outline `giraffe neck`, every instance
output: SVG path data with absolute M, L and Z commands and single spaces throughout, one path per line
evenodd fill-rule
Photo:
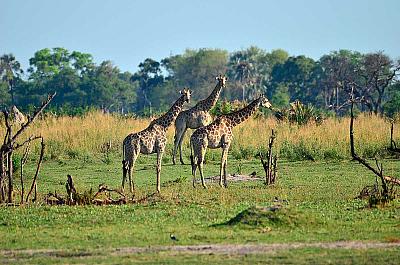
M 231 122 L 232 126 L 235 126 L 241 123 L 246 120 L 255 113 L 255 112 L 258 108 L 260 104 L 260 98 L 258 98 L 250 103 L 250 104 L 242 109 L 236 111 L 228 114 L 226 116 Z
M 199 102 L 199 104 L 198 104 L 202 110 L 207 111 L 214 107 L 220 95 L 222 88 L 222 86 L 218 83 L 209 96 L 205 99 Z
M 185 102 L 184 96 L 182 95 L 173 105 L 166 113 L 159 118 L 153 121 L 152 124 L 157 124 L 165 128 L 168 128 L 175 120 L 180 112 L 181 112 L 183 105 Z

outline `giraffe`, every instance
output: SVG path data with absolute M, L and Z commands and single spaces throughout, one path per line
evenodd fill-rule
M 166 134 L 167 129 L 172 125 L 179 113 L 180 113 L 185 102 L 190 102 L 191 92 L 187 87 L 182 91 L 180 91 L 181 96 L 165 114 L 159 118 L 152 121 L 147 128 L 139 132 L 130 134 L 123 140 L 123 162 L 122 160 L 123 168 L 122 189 L 123 191 L 126 179 L 126 175 L 128 172 L 129 179 L 130 191 L 133 192 L 134 186 L 132 179 L 132 173 L 135 162 L 139 154 L 148 154 L 157 153 L 157 167 L 156 171 L 157 177 L 157 192 L 160 192 L 160 183 L 161 161 L 165 148 L 167 139 Z
M 193 187 L 195 187 L 196 171 L 198 166 L 200 172 L 202 187 L 207 188 L 204 182 L 203 171 L 203 164 L 206 151 L 207 148 L 215 149 L 222 148 L 219 185 L 223 187 L 222 179 L 224 176 L 224 185 L 226 188 L 226 171 L 228 150 L 229 150 L 233 136 L 232 132 L 233 128 L 247 119 L 261 106 L 268 108 L 271 108 L 271 104 L 265 96 L 261 95 L 247 106 L 237 111 L 235 111 L 229 114 L 219 116 L 210 124 L 195 130 L 190 139 L 192 172 L 193 178 Z
M 176 164 L 176 153 L 178 148 L 179 148 L 180 161 L 183 165 L 184 163 L 182 156 L 182 144 L 184 136 L 188 128 L 192 129 L 196 129 L 209 124 L 212 120 L 210 113 L 209 114 L 210 109 L 214 107 L 218 99 L 221 92 L 222 88 L 226 86 L 227 77 L 220 75 L 216 79 L 218 82 L 210 95 L 205 99 L 200 101 L 193 107 L 180 113 L 179 114 L 175 122 L 175 133 L 174 140 L 173 159 L 173 164 Z

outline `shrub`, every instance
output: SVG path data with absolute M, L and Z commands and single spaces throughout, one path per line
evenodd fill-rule
M 300 101 L 296 100 L 295 102 L 290 103 L 290 107 L 285 109 L 285 108 L 280 110 L 276 110 L 275 115 L 276 118 L 281 121 L 286 121 L 292 124 L 305 125 L 311 122 L 318 124 L 322 123 L 323 119 L 321 114 L 310 104 L 306 105 L 302 104 Z

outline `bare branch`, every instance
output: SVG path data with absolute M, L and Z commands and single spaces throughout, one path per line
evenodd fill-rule
M 41 138 L 41 150 L 39 159 L 36 170 L 35 176 L 34 176 L 32 184 L 29 192 L 27 196 L 25 201 L 28 202 L 30 194 L 31 194 L 34 188 L 37 189 L 36 183 L 40 168 L 43 158 L 45 149 L 45 145 L 44 140 L 45 139 Z
M 26 164 L 30 150 L 30 142 L 27 143 L 29 144 L 25 147 L 25 151 L 21 159 L 20 172 L 21 191 L 21 202 L 19 203 L 23 204 L 24 202 L 24 188 L 23 173 L 23 169 L 25 164 Z
M 27 129 L 30 125 L 39 115 L 43 110 L 50 102 L 54 97 L 55 97 L 56 93 L 55 91 L 53 94 L 48 96 L 47 100 L 44 102 L 43 103 L 39 109 L 34 112 L 33 116 L 29 118 L 27 122 L 21 125 L 21 127 L 12 138 L 12 143 L 14 143 L 18 137 L 19 136 Z
M 26 140 L 23 142 L 19 144 L 18 143 L 13 146 L 14 151 L 15 150 L 18 149 L 28 143 L 29 145 L 30 143 L 31 142 L 38 139 L 42 139 L 44 137 L 40 136 L 32 136 L 34 135 L 31 136 Z

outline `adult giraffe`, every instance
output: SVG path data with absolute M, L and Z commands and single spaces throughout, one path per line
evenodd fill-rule
M 193 107 L 180 113 L 175 121 L 175 130 L 174 143 L 173 156 L 172 160 L 174 165 L 176 164 L 176 152 L 179 146 L 179 152 L 180 160 L 181 164 L 185 164 L 182 157 L 182 144 L 184 136 L 188 128 L 192 129 L 196 129 L 207 125 L 212 122 L 212 118 L 209 112 L 215 105 L 220 95 L 222 88 L 226 86 L 227 77 L 220 75 L 216 79 L 218 82 L 211 94 L 205 99 L 200 101 Z
M 191 91 L 186 88 L 182 91 L 180 91 L 181 95 L 179 99 L 172 106 L 167 113 L 155 120 L 153 120 L 147 128 L 139 132 L 130 134 L 123 140 L 123 168 L 122 189 L 124 189 L 127 172 L 129 177 L 130 191 L 133 192 L 134 186 L 132 179 L 132 171 L 136 160 L 139 154 L 148 154 L 157 153 L 157 167 L 156 171 L 157 175 L 157 192 L 160 192 L 160 181 L 161 163 L 167 140 L 166 133 L 168 128 L 175 120 L 178 115 L 181 111 L 185 102 L 190 102 Z
M 247 119 L 261 106 L 268 108 L 271 108 L 271 104 L 265 96 L 261 95 L 244 108 L 225 115 L 220 115 L 210 124 L 195 130 L 190 139 L 191 153 L 191 160 L 193 180 L 193 187 L 195 187 L 196 169 L 199 168 L 201 179 L 202 187 L 207 188 L 204 182 L 203 171 L 203 163 L 207 148 L 215 149 L 222 148 L 222 152 L 220 170 L 220 179 L 219 183 L 222 188 L 223 184 L 222 180 L 224 176 L 224 184 L 226 187 L 226 169 L 228 152 L 233 136 L 233 128 Z

